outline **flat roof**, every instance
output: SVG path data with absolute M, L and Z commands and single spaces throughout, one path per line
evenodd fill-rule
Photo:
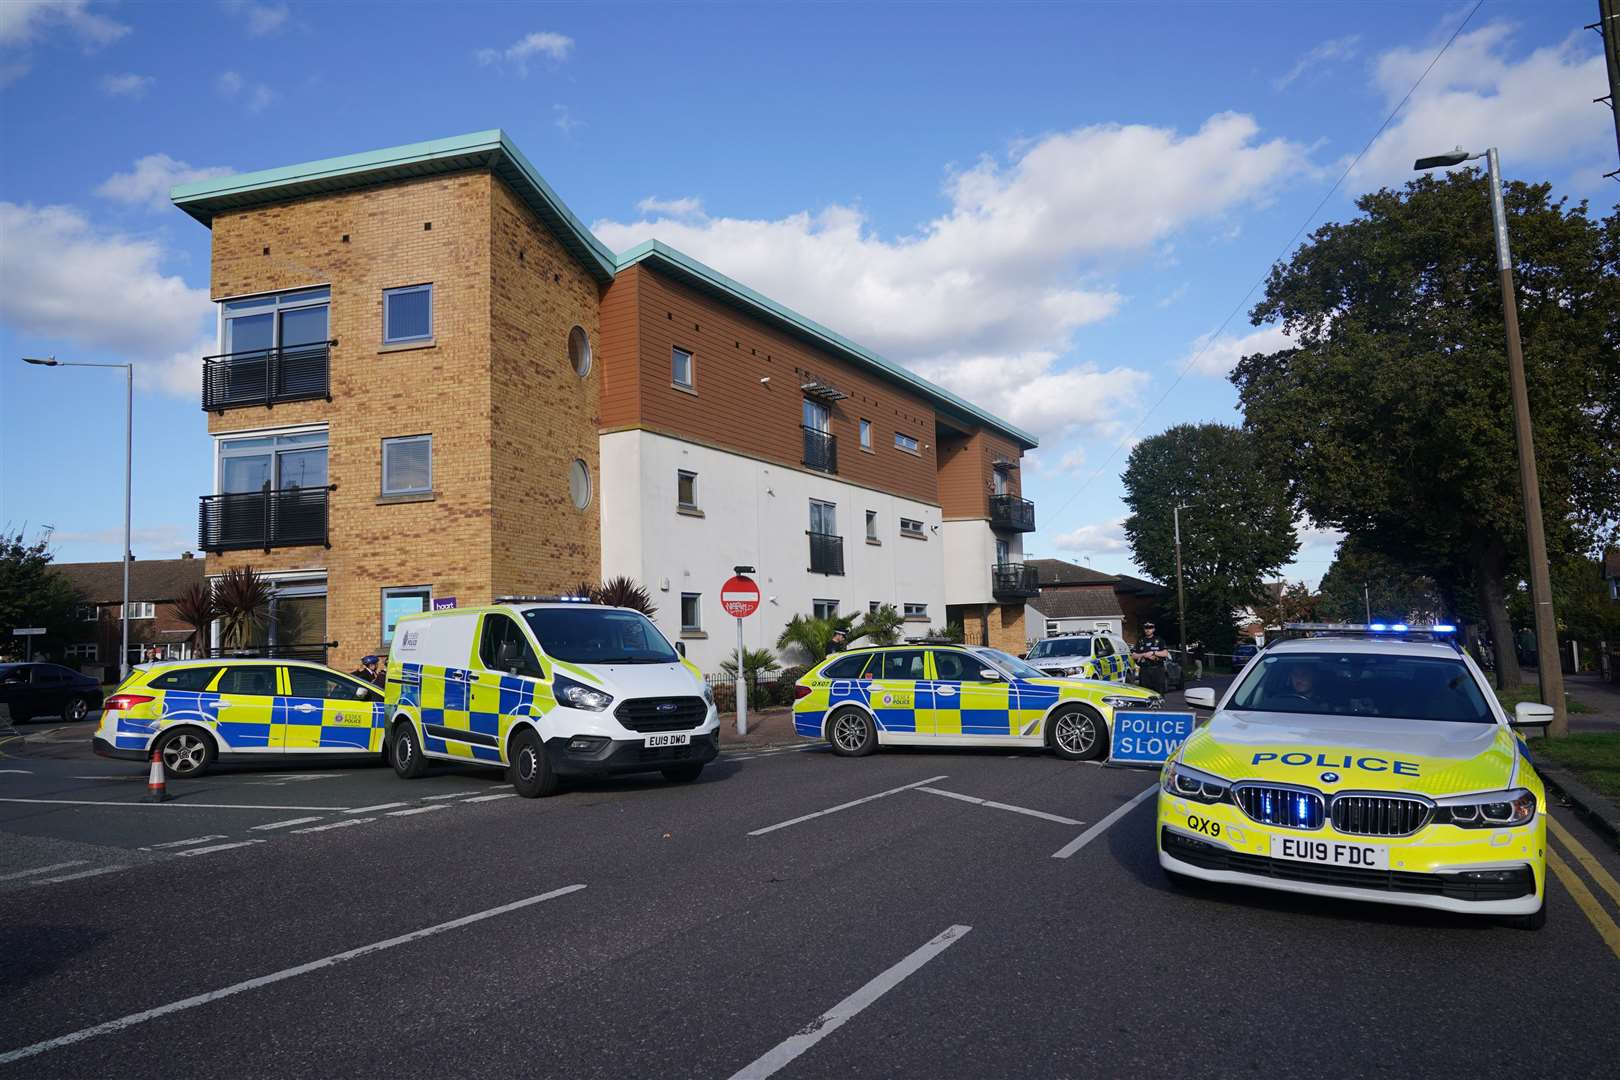
M 502 178 L 589 272 L 605 285 L 625 268 L 646 262 L 749 313 L 925 396 L 942 412 L 992 428 L 1030 450 L 1038 446 L 1038 438 L 987 411 L 655 239 L 614 255 L 561 200 L 502 130 L 491 130 L 183 184 L 170 189 L 171 202 L 210 228 L 216 213 L 417 177 L 486 168 Z

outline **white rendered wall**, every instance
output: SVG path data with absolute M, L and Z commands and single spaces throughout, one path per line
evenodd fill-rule
M 992 566 L 996 563 L 995 534 L 985 519 L 944 521 L 941 531 L 944 538 L 944 567 L 946 586 L 946 602 L 951 605 L 996 603 L 992 590 Z M 1008 532 L 1005 536 L 1009 543 L 1008 561 L 1018 563 L 1023 561 L 1022 534 Z

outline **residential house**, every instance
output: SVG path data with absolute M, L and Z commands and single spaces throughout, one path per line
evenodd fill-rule
M 204 581 L 204 562 L 188 552 L 178 559 L 132 561 L 129 565 L 130 624 L 129 629 L 129 664 L 138 663 L 156 656 L 161 659 L 183 659 L 192 656 L 194 631 L 177 616 L 173 604 L 190 588 Z M 53 564 L 53 570 L 70 583 L 80 597 L 80 635 L 65 647 L 64 660 L 81 670 L 102 675 L 104 679 L 115 680 L 120 669 L 119 658 L 122 636 L 123 563 L 107 562 Z

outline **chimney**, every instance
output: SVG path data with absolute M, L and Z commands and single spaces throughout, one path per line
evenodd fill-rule
M 180 556 L 181 560 L 192 560 L 194 557 L 194 553 L 188 550 L 182 552 Z

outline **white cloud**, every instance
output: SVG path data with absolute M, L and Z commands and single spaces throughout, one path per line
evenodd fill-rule
M 690 196 L 669 199 L 665 199 L 649 196 L 637 202 L 637 210 L 644 214 L 678 218 L 703 215 L 702 199 Z
M 28 60 L 24 59 L 0 64 L 0 89 L 8 86 L 22 78 L 31 70 L 31 64 Z
M 1168 308 L 1175 304 L 1187 294 L 1191 286 L 1191 282 L 1184 282 L 1154 303 L 1157 308 Z
M 584 126 L 584 122 L 574 117 L 567 106 L 560 104 L 553 104 L 554 124 L 567 136 L 571 135 L 576 128 Z
M 1614 148 L 1610 113 L 1591 102 L 1607 92 L 1603 58 L 1596 36 L 1574 31 L 1560 43 L 1514 57 L 1512 24 L 1495 23 L 1459 36 L 1387 131 L 1376 142 L 1351 175 L 1364 184 L 1398 182 L 1411 177 L 1413 160 L 1461 145 L 1477 152 L 1497 144 L 1507 157 L 1506 170 L 1521 175 L 1530 163 L 1571 162 L 1596 166 Z M 1374 84 L 1391 106 L 1404 95 L 1433 57 L 1434 47 L 1417 49 L 1397 48 L 1383 53 L 1376 62 Z
M 1265 326 L 1244 335 L 1223 334 L 1217 339 L 1211 334 L 1202 335 L 1193 342 L 1181 364 L 1191 363 L 1193 372 L 1209 376 L 1224 377 L 1230 373 L 1242 357 L 1261 352 L 1272 352 L 1291 347 L 1294 343 L 1279 326 Z
M 1357 54 L 1361 35 L 1350 35 L 1325 41 L 1308 50 L 1286 73 L 1273 81 L 1273 88 L 1279 92 L 1285 89 L 1308 72 L 1317 72 L 1340 61 L 1349 60 Z
M 1088 524 L 1057 536 L 1054 543 L 1057 550 L 1084 554 L 1099 553 L 1128 553 L 1130 549 L 1124 531 L 1125 517 L 1120 517 L 1106 522 Z
M 55 28 L 63 27 L 79 40 L 87 51 L 109 44 L 131 32 L 131 27 L 91 11 L 88 0 L 7 0 L 0 4 L 0 45 L 27 45 L 40 41 Z
M 643 208 L 644 218 L 633 222 L 599 221 L 592 227 L 605 242 L 621 250 L 654 236 L 902 363 L 943 380 L 946 386 L 1035 429 L 1058 430 L 1109 410 L 1137 390 L 1143 377 L 1127 370 L 1058 369 L 1075 330 L 1113 315 L 1126 299 L 1098 275 L 1122 259 L 1148 255 L 1184 226 L 1259 201 L 1304 165 L 1303 148 L 1280 138 L 1262 142 L 1252 118 L 1226 113 L 1213 116 L 1194 134 L 1140 125 L 1098 125 L 1052 134 L 1023 145 L 1005 163 L 987 158 L 946 178 L 947 211 L 907 235 L 891 238 L 877 235 L 858 207 L 834 204 L 769 220 L 674 214 L 669 207 Z
M 7 255 L 0 267 L 0 319 L 15 335 L 70 342 L 93 359 L 134 360 L 141 385 L 179 394 L 195 394 L 200 386 L 201 357 L 213 351 L 214 339 L 208 329 L 214 316 L 207 289 L 190 287 L 178 276 L 164 274 L 160 268 L 167 252 L 154 240 L 97 230 L 79 210 L 64 206 L 37 207 L 0 201 L 0 234 L 7 238 Z
M 113 174 L 95 190 L 98 195 L 127 204 L 140 204 L 155 209 L 166 209 L 169 204 L 169 190 L 176 185 L 229 174 L 234 170 L 223 166 L 195 168 L 186 162 L 177 160 L 162 152 L 144 156 L 136 160 L 130 172 Z
M 101 80 L 100 84 L 104 92 L 111 96 L 142 97 L 155 82 L 155 77 L 129 73 L 105 75 Z
M 223 0 L 222 6 L 230 13 L 242 16 L 248 33 L 253 36 L 262 36 L 272 34 L 280 30 L 286 22 L 290 13 L 286 4 L 266 4 L 254 3 L 249 0 Z
M 526 77 L 530 60 L 544 58 L 559 64 L 566 60 L 574 45 L 574 39 L 561 34 L 552 32 L 532 32 L 503 49 L 491 48 L 481 48 L 474 54 L 479 64 L 486 66 L 509 67 L 520 77 Z
M 221 73 L 216 80 L 216 89 L 221 96 L 229 100 L 239 100 L 249 113 L 258 113 L 268 106 L 274 99 L 274 93 L 265 83 L 251 83 L 235 70 L 228 70 Z

